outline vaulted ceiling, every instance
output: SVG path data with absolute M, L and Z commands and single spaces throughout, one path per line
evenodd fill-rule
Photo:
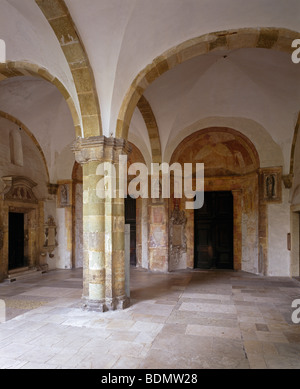
M 152 158 L 169 160 L 174 149 L 185 136 L 206 126 L 230 126 L 250 137 L 261 152 L 265 165 L 271 163 L 261 144 L 261 138 L 272 151 L 281 148 L 281 154 L 276 161 L 284 164 L 285 174 L 289 172 L 292 143 L 300 105 L 300 66 L 291 62 L 290 40 L 300 35 L 300 1 L 293 0 L 83 0 L 0 0 L 0 36 L 6 43 L 8 62 L 25 69 L 27 63 L 36 66 L 36 72 L 21 73 L 17 79 L 9 78 L 9 65 L 0 71 L 0 111 L 5 111 L 23 121 L 39 141 L 50 164 L 70 143 L 76 135 L 87 136 L 101 133 L 107 136 L 114 135 L 127 96 L 137 94 L 136 103 L 131 108 L 128 139 L 139 147 L 148 163 Z M 175 48 L 198 37 L 206 37 L 211 48 L 184 61 Z M 174 56 L 167 56 L 168 67 L 154 76 L 149 73 L 139 80 L 140 75 L 174 47 Z M 242 45 L 219 44 L 228 30 L 237 35 L 241 29 L 251 29 L 252 34 L 244 33 Z M 214 40 L 210 40 L 213 33 L 223 31 Z M 275 42 L 272 31 L 281 36 Z M 56 79 L 63 86 L 58 93 Z M 44 75 L 44 69 L 48 75 L 41 80 L 36 77 Z

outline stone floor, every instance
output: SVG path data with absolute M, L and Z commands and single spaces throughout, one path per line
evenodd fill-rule
M 100 313 L 82 311 L 80 305 L 82 274 L 80 270 L 59 270 L 10 283 L 0 283 L 0 298 L 6 303 L 6 322 L 0 323 L 0 368 L 28 369 L 84 368 L 119 369 L 209 369 L 214 368 L 245 369 L 258 368 L 265 369 L 300 369 L 300 324 L 293 324 L 291 302 L 300 297 L 300 282 L 295 279 L 262 277 L 243 272 L 217 271 L 188 271 L 166 274 L 156 274 L 137 269 L 131 269 L 131 307 L 123 311 Z

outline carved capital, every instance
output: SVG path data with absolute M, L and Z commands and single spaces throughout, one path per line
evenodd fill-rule
M 47 184 L 48 190 L 48 194 L 52 195 L 56 195 L 57 193 L 58 188 L 58 184 L 47 183 L 49 184 Z
M 128 143 L 125 139 L 114 138 L 112 137 L 108 138 L 104 136 L 95 136 L 97 137 L 82 138 L 78 137 L 72 146 L 72 150 L 75 154 L 75 158 L 78 163 L 83 164 L 94 161 L 105 162 L 103 161 L 114 162 L 118 162 L 119 155 L 130 154 L 131 149 Z
M 285 188 L 288 189 L 292 188 L 293 182 L 293 176 L 294 178 L 293 174 L 289 174 L 287 175 L 283 175 L 282 178 Z

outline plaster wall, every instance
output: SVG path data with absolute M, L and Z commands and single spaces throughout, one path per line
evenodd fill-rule
M 272 204 L 268 205 L 268 259 L 269 257 L 268 272 L 268 276 L 290 276 L 290 269 L 291 255 L 287 248 L 287 234 L 290 233 L 290 205 L 288 201 L 289 191 L 283 188 L 282 197 L 282 204 Z
M 67 104 L 58 90 L 48 82 L 31 77 L 17 77 L 0 82 L 0 102 L 1 110 L 11 115 L 16 117 L 27 126 L 36 138 L 44 153 L 47 163 L 51 182 L 55 182 L 59 179 L 68 179 L 71 177 L 73 164 L 75 159 L 70 147 L 75 138 L 75 131 L 70 111 Z
M 55 77 L 57 77 L 64 85 L 70 94 L 76 106 L 77 112 L 80 112 L 79 103 L 71 72 L 58 40 L 48 22 L 34 0 L 1 0 L 0 27 L 0 36 L 6 43 L 7 57 L 7 61 L 27 61 L 45 68 Z
M 37 185 L 33 190 L 37 198 L 42 199 L 47 196 L 47 174 L 44 162 L 38 150 L 32 141 L 24 131 L 20 131 L 17 125 L 3 118 L 0 118 L 0 132 L 1 136 L 0 151 L 0 178 L 4 176 L 25 176 L 34 181 Z M 11 131 L 18 131 L 21 136 L 21 140 L 23 155 L 23 166 L 18 166 L 12 163 L 11 162 L 10 148 L 9 135 Z M 4 185 L 1 179 L 0 183 L 2 191 L 4 189 Z
M 69 214 L 65 208 L 57 208 L 56 211 L 57 235 L 57 239 L 59 243 L 56 251 L 57 255 L 55 256 L 56 264 L 57 269 L 72 269 L 72 249 L 70 246 L 69 229 L 70 225 Z

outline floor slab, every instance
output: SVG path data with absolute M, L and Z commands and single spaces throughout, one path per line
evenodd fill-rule
M 244 272 L 218 271 L 184 271 L 165 274 L 149 272 L 141 269 L 131 268 L 131 305 L 126 310 L 102 313 L 82 310 L 82 270 L 57 270 L 29 279 L 0 284 L 0 299 L 4 301 L 6 321 L 0 324 L 0 368 L 39 369 L 83 368 L 88 369 L 209 369 L 276 369 L 281 368 L 300 369 L 300 325 L 292 322 L 292 301 L 300 296 L 300 282 L 296 279 L 259 276 Z

